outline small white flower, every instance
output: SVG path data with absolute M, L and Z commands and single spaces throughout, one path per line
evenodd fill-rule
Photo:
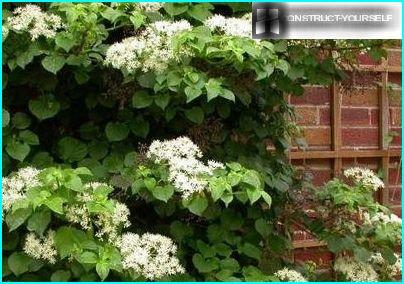
M 55 231 L 49 230 L 45 236 L 41 237 L 37 237 L 35 233 L 31 233 L 27 234 L 23 249 L 26 254 L 36 259 L 40 260 L 44 260 L 54 265 L 56 261 L 57 252 L 55 248 L 55 241 L 54 243 Z
M 174 36 L 182 31 L 190 29 L 191 25 L 185 20 L 175 22 L 163 21 L 158 21 L 153 23 L 149 26 L 139 35 L 135 37 L 130 37 L 125 39 L 121 42 L 112 44 L 108 49 L 106 53 L 105 64 L 110 65 L 117 69 L 122 69 L 130 73 L 140 70 L 143 72 L 153 71 L 159 73 L 165 70 L 170 63 L 178 61 L 180 57 L 189 55 L 189 53 L 184 49 L 174 51 L 171 41 Z
M 20 168 L 17 172 L 13 173 L 8 177 L 2 178 L 2 205 L 3 213 L 9 211 L 14 203 L 19 200 L 26 198 L 26 193 L 29 189 L 39 185 L 38 176 L 40 171 L 32 167 L 28 167 L 24 168 Z
M 380 188 L 384 188 L 384 184 L 382 180 L 372 171 L 370 169 L 358 167 L 354 167 L 348 169 L 344 171 L 344 175 L 348 178 L 352 179 L 356 182 L 361 184 L 366 187 L 375 191 L 379 190 Z
M 171 239 L 161 235 L 147 233 L 140 236 L 133 233 L 124 233 L 119 243 L 119 247 L 122 257 L 122 263 L 125 270 L 130 270 L 141 275 L 147 279 L 152 280 L 158 279 L 164 276 L 184 273 L 185 271 L 176 256 L 177 248 Z
M 214 31 L 218 31 L 223 33 L 229 36 L 246 37 L 251 38 L 251 14 L 248 14 L 241 18 L 237 18 L 231 17 L 227 18 L 221 15 L 214 15 L 203 22 L 210 30 Z
M 378 274 L 374 269 L 371 264 L 363 262 L 359 262 L 351 257 L 340 257 L 335 260 L 334 266 L 334 270 L 344 275 L 346 279 L 354 282 L 378 282 Z
M 274 273 L 274 275 L 280 279 L 281 281 L 296 282 L 307 282 L 307 279 L 304 278 L 302 274 L 297 271 L 291 269 L 284 267 L 286 268 L 281 269 Z
M 179 137 L 174 139 L 162 141 L 157 140 L 153 141 L 148 150 L 146 156 L 150 159 L 157 163 L 167 163 L 169 170 L 169 181 L 172 182 L 175 187 L 180 190 L 182 194 L 182 198 L 186 199 L 195 193 L 200 193 L 206 188 L 208 184 L 204 176 L 212 175 L 214 170 L 218 168 L 224 168 L 224 165 L 215 161 L 208 161 L 208 166 L 198 159 L 202 157 L 202 152 L 196 144 L 191 141 L 188 137 Z
M 41 36 L 48 38 L 52 38 L 56 36 L 56 31 L 62 27 L 62 21 L 60 17 L 56 15 L 47 13 L 42 11 L 40 7 L 36 5 L 28 4 L 23 7 L 19 7 L 13 11 L 13 15 L 7 19 L 7 23 L 10 29 L 15 31 L 20 32 L 24 31 L 29 33 L 32 41 L 36 40 Z

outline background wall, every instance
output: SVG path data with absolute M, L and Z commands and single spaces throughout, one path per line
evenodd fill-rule
M 306 86 L 304 96 L 298 97 L 290 97 L 289 102 L 294 105 L 298 118 L 298 124 L 302 127 L 308 146 L 304 151 L 294 148 L 290 154 L 292 163 L 305 172 L 312 176 L 314 185 L 322 185 L 344 169 L 354 165 L 362 165 L 376 170 L 383 168 L 383 159 L 388 171 L 386 179 L 388 186 L 384 192 L 375 197 L 390 207 L 401 217 L 401 140 L 401 126 L 402 110 L 401 87 L 401 49 L 389 49 L 387 61 L 379 63 L 372 62 L 367 56 L 360 56 L 361 67 L 362 73 L 351 76 L 351 80 L 337 86 L 333 93 L 332 87 L 328 88 L 317 86 Z M 295 233 L 295 244 L 294 258 L 297 262 L 311 259 L 317 263 L 320 268 L 327 268 L 333 260 L 333 255 L 307 232 L 298 229 Z M 394 136 L 391 142 L 387 144 L 381 137 L 394 131 L 398 136 Z M 351 157 L 337 158 L 335 142 L 339 151 Z M 333 133 L 334 127 L 338 127 L 340 134 Z M 384 95 L 387 99 L 382 102 Z M 337 108 L 333 109 L 335 103 Z M 338 95 L 333 94 L 338 91 Z

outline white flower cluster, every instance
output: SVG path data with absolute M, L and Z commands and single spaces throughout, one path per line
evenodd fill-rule
M 94 190 L 98 188 L 99 187 L 104 186 L 108 187 L 109 185 L 107 183 L 95 182 L 90 182 L 88 183 L 87 183 L 83 186 L 87 189 L 91 189 Z
M 207 187 L 207 181 L 202 177 L 205 175 L 212 175 L 214 170 L 218 168 L 224 168 L 224 164 L 210 160 L 206 166 L 199 158 L 202 158 L 202 153 L 198 146 L 191 141 L 188 137 L 179 137 L 175 139 L 162 141 L 156 140 L 152 142 L 147 152 L 147 157 L 157 163 L 167 163 L 169 167 L 169 181 L 172 182 L 175 187 L 180 190 L 184 199 L 185 199 L 196 193 L 202 192 Z
M 65 214 L 66 220 L 72 223 L 80 225 L 85 230 L 93 230 L 95 226 L 95 236 L 101 239 L 106 238 L 110 243 L 114 243 L 118 239 L 119 235 L 118 234 L 121 228 L 126 228 L 130 226 L 129 216 L 130 212 L 126 205 L 115 201 L 113 213 L 106 211 L 92 215 L 87 206 L 86 202 L 90 202 L 93 200 L 93 196 L 89 193 L 82 193 L 76 198 L 80 203 L 70 205 L 65 207 Z M 109 186 L 103 183 L 94 182 L 85 185 L 84 187 L 88 189 L 95 189 L 100 186 Z
M 27 168 L 22 168 L 8 177 L 2 178 L 2 205 L 3 212 L 9 211 L 15 202 L 22 199 L 26 197 L 25 194 L 27 190 L 31 188 L 40 185 L 37 177 L 40 171 L 32 167 L 25 167 Z
M 392 213 L 391 214 L 387 214 L 383 212 L 377 212 L 376 214 L 371 217 L 368 217 L 368 220 L 365 219 L 367 222 L 372 224 L 380 222 L 380 223 L 387 224 L 395 224 L 401 226 L 402 224 L 402 219 L 400 218 L 396 215 Z
M 163 8 L 164 4 L 163 2 L 140 2 L 136 3 L 139 8 L 147 12 L 156 12 Z
M 279 278 L 279 280 L 283 281 L 294 282 L 307 282 L 307 280 L 302 274 L 297 271 L 296 271 L 286 267 L 274 273 L 275 276 Z
M 184 48 L 179 51 L 174 51 L 171 41 L 173 36 L 183 31 L 191 29 L 191 25 L 185 20 L 175 22 L 161 21 L 155 22 L 146 28 L 139 36 L 126 38 L 121 42 L 112 44 L 108 49 L 106 53 L 106 57 L 104 63 L 118 69 L 122 69 L 130 73 L 140 70 L 144 72 L 152 71 L 157 72 L 161 72 L 165 70 L 169 63 L 177 61 L 181 56 L 190 55 Z
M 335 261 L 334 266 L 334 270 L 341 273 L 345 276 L 347 280 L 355 282 L 378 282 L 378 274 L 370 263 L 358 262 L 354 258 L 350 257 L 338 257 Z
M 385 275 L 386 274 L 390 279 L 394 279 L 402 274 L 402 259 L 398 254 L 394 254 L 397 259 L 395 263 L 391 265 L 382 257 L 381 253 L 376 253 L 371 256 L 370 261 L 372 263 L 378 265 Z
M 52 38 L 56 36 L 56 31 L 62 27 L 62 21 L 60 17 L 56 15 L 47 13 L 42 11 L 40 7 L 36 5 L 29 4 L 25 6 L 17 8 L 13 11 L 13 15 L 7 19 L 7 24 L 9 28 L 17 32 L 28 32 L 31 37 L 32 42 L 37 39 L 41 36 L 48 38 Z
M 228 36 L 251 37 L 251 15 L 249 14 L 242 18 L 226 17 L 216 14 L 204 21 L 204 25 L 208 27 L 211 31 L 218 31 Z
M 118 235 L 120 227 L 126 228 L 130 226 L 130 222 L 128 218 L 130 214 L 130 212 L 126 205 L 121 203 L 117 202 L 112 215 L 107 213 L 99 214 L 97 219 L 94 223 L 99 228 L 95 235 L 102 240 L 105 236 L 109 242 L 112 243 L 116 242 L 118 239 L 119 235 Z
M 24 244 L 23 251 L 28 255 L 36 259 L 40 260 L 44 260 L 52 264 L 56 262 L 57 251 L 56 251 L 54 238 L 56 233 L 50 229 L 45 236 L 41 237 L 37 237 L 35 233 L 31 233 L 27 234 L 25 243 Z
M 356 167 L 355 167 L 344 170 L 344 174 L 347 178 L 351 178 L 357 182 L 362 184 L 366 187 L 370 188 L 375 191 L 376 191 L 381 188 L 384 188 L 384 184 L 382 180 L 371 170 L 366 168 Z
M 164 276 L 184 273 L 185 271 L 181 265 L 178 258 L 176 257 L 177 247 L 170 238 L 157 234 L 146 233 L 141 236 L 133 233 L 125 233 L 122 236 L 119 246 L 122 257 L 122 262 L 124 269 L 131 270 L 150 280 L 158 279 Z
M 145 12 L 158 12 L 162 7 L 163 9 L 164 3 L 162 2 L 136 2 L 128 3 L 116 2 L 112 2 L 110 7 L 131 11 L 137 9 L 139 9 Z

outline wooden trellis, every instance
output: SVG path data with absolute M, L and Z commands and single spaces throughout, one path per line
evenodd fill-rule
M 385 138 L 388 134 L 389 130 L 389 109 L 388 86 L 388 73 L 401 73 L 401 67 L 396 67 L 388 66 L 387 59 L 379 65 L 375 66 L 361 66 L 360 69 L 367 72 L 374 72 L 381 73 L 382 77 L 377 91 L 378 95 L 379 113 L 379 149 L 369 150 L 343 149 L 342 144 L 341 114 L 342 104 L 342 97 L 339 84 L 334 82 L 330 87 L 331 131 L 331 150 L 324 151 L 318 150 L 295 151 L 289 152 L 289 160 L 295 160 L 318 159 L 331 159 L 333 162 L 333 176 L 336 177 L 340 175 L 342 171 L 342 158 L 376 158 L 380 159 L 380 166 L 383 170 L 385 178 L 384 180 L 385 188 L 380 190 L 379 201 L 383 204 L 387 204 L 389 200 L 389 182 L 388 178 L 390 157 L 401 157 L 401 150 L 395 149 L 389 149 L 387 142 Z M 324 243 L 313 240 L 300 240 L 294 242 L 294 248 L 303 248 L 323 246 Z

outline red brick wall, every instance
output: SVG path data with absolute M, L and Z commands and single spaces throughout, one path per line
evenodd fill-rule
M 369 150 L 379 148 L 379 103 L 376 81 L 380 82 L 381 74 L 373 73 L 355 77 L 355 83 L 347 90 L 342 90 L 341 112 L 342 142 L 343 149 Z M 306 151 L 321 150 L 331 150 L 331 115 L 330 111 L 331 97 L 329 88 L 318 86 L 306 86 L 304 95 L 300 97 L 291 97 L 290 102 L 294 107 L 298 116 L 297 121 L 303 130 L 308 146 Z M 398 136 L 394 138 L 389 149 L 401 149 L 401 121 L 402 111 L 401 88 L 401 72 L 388 73 L 388 82 L 396 84 L 389 92 L 389 130 L 397 132 Z M 333 159 L 309 159 L 307 160 L 292 160 L 294 164 L 303 171 L 308 172 L 312 175 L 314 184 L 320 186 L 332 178 L 333 172 Z M 396 213 L 401 216 L 401 169 L 397 169 L 400 162 L 400 158 L 390 158 L 389 179 L 389 204 Z M 333 257 L 324 247 L 296 248 L 294 255 L 295 261 L 314 260 L 320 268 L 328 266 L 332 261 Z M 377 170 L 380 164 L 380 158 L 351 158 L 342 160 L 342 165 L 344 169 L 354 165 L 365 166 Z M 401 49 L 390 49 L 387 61 L 389 66 L 401 67 Z M 305 241 L 314 239 L 308 232 L 296 231 L 294 236 L 297 241 Z M 365 65 L 375 65 L 369 58 L 361 56 L 361 63 Z

